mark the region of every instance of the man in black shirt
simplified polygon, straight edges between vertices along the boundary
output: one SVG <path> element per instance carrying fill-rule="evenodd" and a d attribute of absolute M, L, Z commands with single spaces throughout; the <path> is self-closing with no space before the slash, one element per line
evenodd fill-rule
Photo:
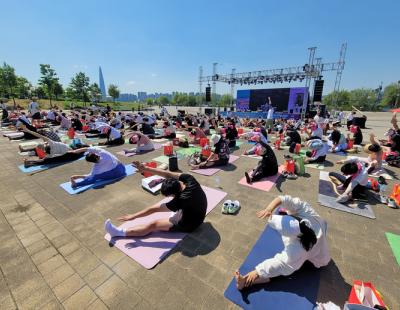
<path fill-rule="evenodd" d="M 192 175 L 165 171 L 160 169 L 147 167 L 139 162 L 133 162 L 133 165 L 142 173 L 146 172 L 167 178 L 163 182 L 161 189 L 161 193 L 165 196 L 174 198 L 166 203 L 156 204 L 134 214 L 130 214 L 117 218 L 121 221 L 127 221 L 147 216 L 157 212 L 168 212 L 172 211 L 176 213 L 171 218 L 156 220 L 147 224 L 139 225 L 125 229 L 114 226 L 109 219 L 105 222 L 105 230 L 113 237 L 131 237 L 144 236 L 155 231 L 168 231 L 191 232 L 203 223 L 206 215 L 207 207 L 207 197 L 201 186 Z"/>

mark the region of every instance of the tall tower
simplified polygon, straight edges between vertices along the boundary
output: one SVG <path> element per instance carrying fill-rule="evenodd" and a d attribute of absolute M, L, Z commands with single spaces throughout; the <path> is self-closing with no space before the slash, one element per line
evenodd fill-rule
<path fill-rule="evenodd" d="M 101 67 L 99 65 L 99 85 L 101 92 L 103 101 L 105 99 L 107 95 L 106 90 L 106 89 L 103 76 Z"/>

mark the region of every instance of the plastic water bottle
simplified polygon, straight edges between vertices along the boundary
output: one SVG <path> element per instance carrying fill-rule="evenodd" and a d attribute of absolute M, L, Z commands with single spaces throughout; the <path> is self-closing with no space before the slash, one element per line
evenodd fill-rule
<path fill-rule="evenodd" d="M 215 178 L 215 183 L 217 188 L 220 188 L 221 186 L 220 182 L 220 178 L 221 177 L 217 176 Z"/>

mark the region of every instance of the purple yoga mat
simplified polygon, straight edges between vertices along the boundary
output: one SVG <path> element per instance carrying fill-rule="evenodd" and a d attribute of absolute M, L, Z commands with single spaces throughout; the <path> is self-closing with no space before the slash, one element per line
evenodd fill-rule
<path fill-rule="evenodd" d="M 201 175 L 210 176 L 211 176 L 222 170 L 219 168 L 207 168 L 205 169 L 201 169 L 191 170 L 191 172 L 196 173 Z M 239 156 L 234 155 L 230 155 L 229 161 L 229 165 L 238 159 L 239 159 Z"/>
<path fill-rule="evenodd" d="M 157 150 L 161 148 L 162 148 L 162 144 L 157 143 L 153 143 L 154 146 L 154 150 L 148 151 L 143 151 L 139 153 L 134 152 L 132 153 L 127 153 L 127 154 L 123 151 L 117 152 L 117 154 L 127 157 L 129 157 L 133 156 L 137 154 L 143 154 L 151 152 L 155 150 Z"/>
<path fill-rule="evenodd" d="M 144 237 L 131 238 L 113 238 L 112 242 L 114 246 L 133 259 L 147 269 L 151 269 L 161 261 L 186 235 L 186 233 L 170 232 L 157 232 Z M 208 202 L 207 214 L 215 208 L 228 193 L 204 186 L 202 187 L 206 194 Z M 171 212 L 159 212 L 149 216 L 129 221 L 121 225 L 120 227 L 133 227 L 131 226 L 146 224 L 155 220 L 170 218 L 175 213 Z M 106 233 L 105 238 L 107 241 L 111 241 L 110 235 Z M 165 198 L 159 203 L 168 201 L 172 198 Z"/>
<path fill-rule="evenodd" d="M 253 184 L 248 184 L 245 177 L 242 178 L 238 183 L 245 186 L 264 191 L 269 191 L 276 183 L 277 179 L 281 176 L 281 172 L 283 171 L 283 167 L 281 165 L 279 168 L 278 174 L 275 175 L 270 177 L 264 178 L 257 182 L 251 183 Z"/>

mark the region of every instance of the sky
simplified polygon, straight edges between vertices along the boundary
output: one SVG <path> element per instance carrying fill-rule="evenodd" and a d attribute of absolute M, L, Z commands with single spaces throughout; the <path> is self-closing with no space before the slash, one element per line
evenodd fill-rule
<path fill-rule="evenodd" d="M 262 0 L 258 1 L 218 0 L 141 0 L 70 0 L 66 1 L 44 0 L 0 0 L 1 13 L 0 24 L 0 62 L 6 62 L 15 68 L 17 74 L 26 77 L 35 85 L 40 76 L 39 63 L 50 64 L 56 71 L 62 84 L 66 86 L 77 72 L 84 71 L 90 78 L 91 82 L 98 82 L 98 67 L 101 65 L 106 85 L 117 84 L 122 93 L 189 91 L 198 92 L 199 66 L 203 66 L 204 75 L 212 75 L 212 63 L 218 62 L 217 73 L 230 73 L 233 67 L 238 72 L 279 68 L 304 65 L 308 59 L 308 47 L 317 46 L 316 57 L 322 57 L 322 62 L 338 62 L 341 43 L 348 42 L 346 62 L 341 85 L 343 89 L 362 88 L 377 88 L 382 81 L 384 85 L 400 80 L 400 1 L 340 0 L 329 1 L 315 0 Z M 324 75 L 325 83 L 324 94 L 334 89 L 335 72 L 329 72 Z M 294 87 L 304 86 L 304 81 L 287 84 L 258 85 L 258 88 Z M 230 86 L 217 82 L 217 93 L 229 93 Z M 238 89 L 247 89 L 244 85 Z"/>

